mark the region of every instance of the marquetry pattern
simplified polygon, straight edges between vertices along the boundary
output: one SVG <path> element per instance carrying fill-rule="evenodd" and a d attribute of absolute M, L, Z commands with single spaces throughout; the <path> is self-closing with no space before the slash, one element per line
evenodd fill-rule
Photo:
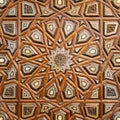
<path fill-rule="evenodd" d="M 120 0 L 0 0 L 0 120 L 120 120 L 120 47 L 120 4 Z"/>

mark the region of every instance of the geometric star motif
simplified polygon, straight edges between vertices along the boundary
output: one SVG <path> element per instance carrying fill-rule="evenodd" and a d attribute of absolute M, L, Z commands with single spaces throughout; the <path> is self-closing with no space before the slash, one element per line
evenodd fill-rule
<path fill-rule="evenodd" d="M 120 120 L 120 43 L 120 0 L 0 0 L 0 120 Z"/>
<path fill-rule="evenodd" d="M 48 63 L 51 67 L 51 70 L 55 70 L 57 74 L 59 71 L 60 73 L 60 71 L 64 73 L 66 69 L 67 70 L 70 70 L 70 65 L 74 64 L 73 63 L 72 60 L 71 60 L 73 56 L 68 54 L 70 53 L 69 52 L 71 51 L 67 50 L 67 51 L 63 48 L 56 48 L 56 49 L 51 51 L 51 55 L 49 55 L 47 56 L 49 60 Z"/>

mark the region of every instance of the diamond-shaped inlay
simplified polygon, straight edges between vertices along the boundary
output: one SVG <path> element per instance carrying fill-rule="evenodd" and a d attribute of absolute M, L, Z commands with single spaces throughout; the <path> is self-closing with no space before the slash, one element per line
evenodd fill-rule
<path fill-rule="evenodd" d="M 17 21 L 11 21 L 7 22 L 9 21 L 4 21 L 2 22 L 3 32 L 8 35 L 13 36 L 17 35 Z"/>

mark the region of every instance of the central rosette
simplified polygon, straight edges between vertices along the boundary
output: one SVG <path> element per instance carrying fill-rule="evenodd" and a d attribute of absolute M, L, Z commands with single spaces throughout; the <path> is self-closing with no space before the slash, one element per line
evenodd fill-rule
<path fill-rule="evenodd" d="M 57 66 L 64 66 L 66 63 L 67 58 L 66 57 L 64 54 L 58 54 L 56 55 L 54 60 Z"/>
<path fill-rule="evenodd" d="M 66 69 L 67 70 L 71 68 L 69 67 L 73 64 L 72 60 L 73 56 L 68 53 L 70 53 L 69 50 L 65 50 L 64 48 L 56 48 L 55 50 L 51 50 L 51 53 L 48 57 L 49 60 L 48 63 L 51 67 L 51 69 L 56 71 L 57 73 L 61 71 L 62 72 L 64 73 Z"/>

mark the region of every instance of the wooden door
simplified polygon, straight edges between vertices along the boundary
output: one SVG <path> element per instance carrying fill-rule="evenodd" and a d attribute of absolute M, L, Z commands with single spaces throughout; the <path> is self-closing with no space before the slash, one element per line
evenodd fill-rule
<path fill-rule="evenodd" d="M 120 120 L 120 34 L 120 0 L 0 0 L 0 120 Z"/>

